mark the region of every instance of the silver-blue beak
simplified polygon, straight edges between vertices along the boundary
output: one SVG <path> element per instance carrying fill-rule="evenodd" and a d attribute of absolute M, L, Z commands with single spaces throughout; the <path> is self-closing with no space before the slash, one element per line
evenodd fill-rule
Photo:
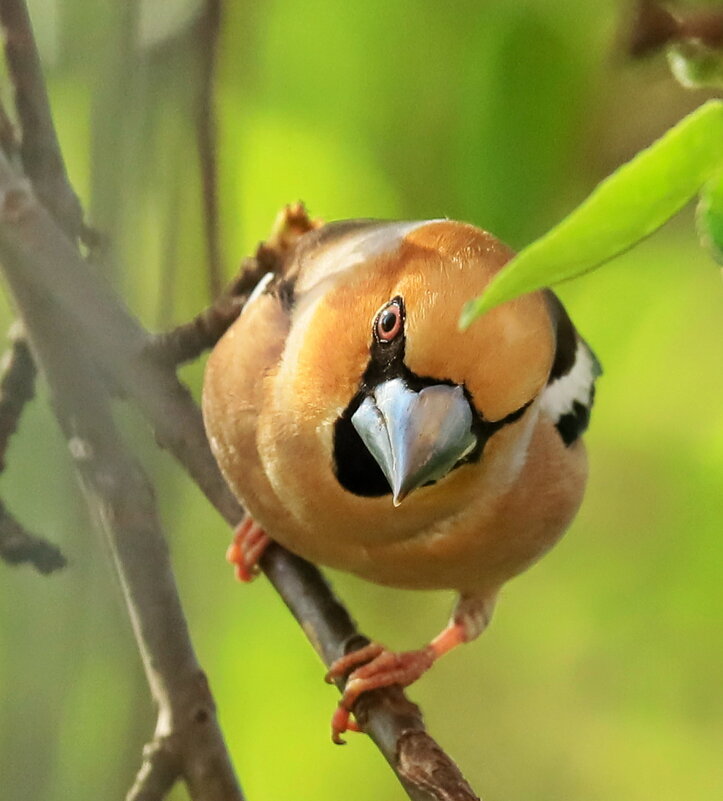
<path fill-rule="evenodd" d="M 440 384 L 425 387 L 419 392 L 409 389 L 400 377 L 379 384 L 364 400 L 351 418 L 351 422 L 367 448 L 381 468 L 392 490 L 394 506 L 399 506 L 403 499 L 416 488 L 445 476 L 455 465 L 475 448 L 477 440 L 472 430 L 472 410 L 461 387 Z"/>

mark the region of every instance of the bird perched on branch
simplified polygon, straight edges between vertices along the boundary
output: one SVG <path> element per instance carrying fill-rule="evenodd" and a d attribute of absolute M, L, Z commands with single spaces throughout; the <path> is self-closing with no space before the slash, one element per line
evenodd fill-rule
<path fill-rule="evenodd" d="M 457 326 L 463 303 L 480 293 L 513 253 L 492 235 L 464 223 L 443 220 L 422 222 L 349 221 L 327 225 L 300 238 L 280 274 L 263 278 L 239 317 L 211 354 L 205 377 L 203 411 L 212 449 L 227 480 L 248 511 L 229 554 L 241 578 L 251 578 L 262 551 L 272 538 L 306 559 L 394 587 L 455 589 L 460 596 L 449 624 L 426 648 L 397 654 L 375 643 L 340 658 L 329 670 L 332 677 L 350 676 L 332 724 L 334 740 L 349 726 L 349 714 L 360 693 L 389 684 L 409 685 L 453 646 L 475 639 L 488 624 L 500 587 L 546 552 L 569 526 L 580 504 L 586 480 L 586 458 L 581 436 L 587 426 L 599 365 L 552 291 L 529 294 L 490 311 L 463 333 Z"/>

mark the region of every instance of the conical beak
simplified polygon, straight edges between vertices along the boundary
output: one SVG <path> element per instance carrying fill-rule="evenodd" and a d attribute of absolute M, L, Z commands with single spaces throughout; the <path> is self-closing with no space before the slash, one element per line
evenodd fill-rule
<path fill-rule="evenodd" d="M 351 422 L 369 451 L 380 466 L 392 489 L 394 506 L 399 506 L 403 499 L 416 488 L 441 478 L 449 472 L 457 462 L 472 451 L 478 442 L 472 431 L 472 410 L 460 386 L 433 385 L 416 392 L 408 388 L 402 379 L 396 378 L 378 385 L 365 399 L 351 418 Z"/>

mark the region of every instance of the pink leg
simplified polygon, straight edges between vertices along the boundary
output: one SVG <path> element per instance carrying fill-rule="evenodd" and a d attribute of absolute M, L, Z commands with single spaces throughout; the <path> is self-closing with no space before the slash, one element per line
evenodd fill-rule
<path fill-rule="evenodd" d="M 372 643 L 337 660 L 332 664 L 327 674 L 327 681 L 334 681 L 348 675 L 340 703 L 332 719 L 332 740 L 338 744 L 344 743 L 341 734 L 348 730 L 359 731 L 359 726 L 349 718 L 355 702 L 364 692 L 396 684 L 403 687 L 410 685 L 426 672 L 439 658 L 459 645 L 476 638 L 488 624 L 493 610 L 496 592 L 482 596 L 463 596 L 459 599 L 453 618 L 444 630 L 426 647 L 414 651 L 394 653 L 377 643 Z"/>
<path fill-rule="evenodd" d="M 259 572 L 258 563 L 264 551 L 272 541 L 264 531 L 248 514 L 235 530 L 233 540 L 227 551 L 226 556 L 227 561 L 234 565 L 237 579 L 243 582 L 251 582 Z"/>

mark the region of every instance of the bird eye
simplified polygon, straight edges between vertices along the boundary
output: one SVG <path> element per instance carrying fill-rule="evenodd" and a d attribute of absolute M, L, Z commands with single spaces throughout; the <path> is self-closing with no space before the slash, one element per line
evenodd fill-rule
<path fill-rule="evenodd" d="M 401 332 L 403 328 L 403 314 L 401 298 L 395 298 L 382 308 L 377 315 L 374 328 L 377 339 L 382 342 L 390 342 L 396 338 Z"/>

